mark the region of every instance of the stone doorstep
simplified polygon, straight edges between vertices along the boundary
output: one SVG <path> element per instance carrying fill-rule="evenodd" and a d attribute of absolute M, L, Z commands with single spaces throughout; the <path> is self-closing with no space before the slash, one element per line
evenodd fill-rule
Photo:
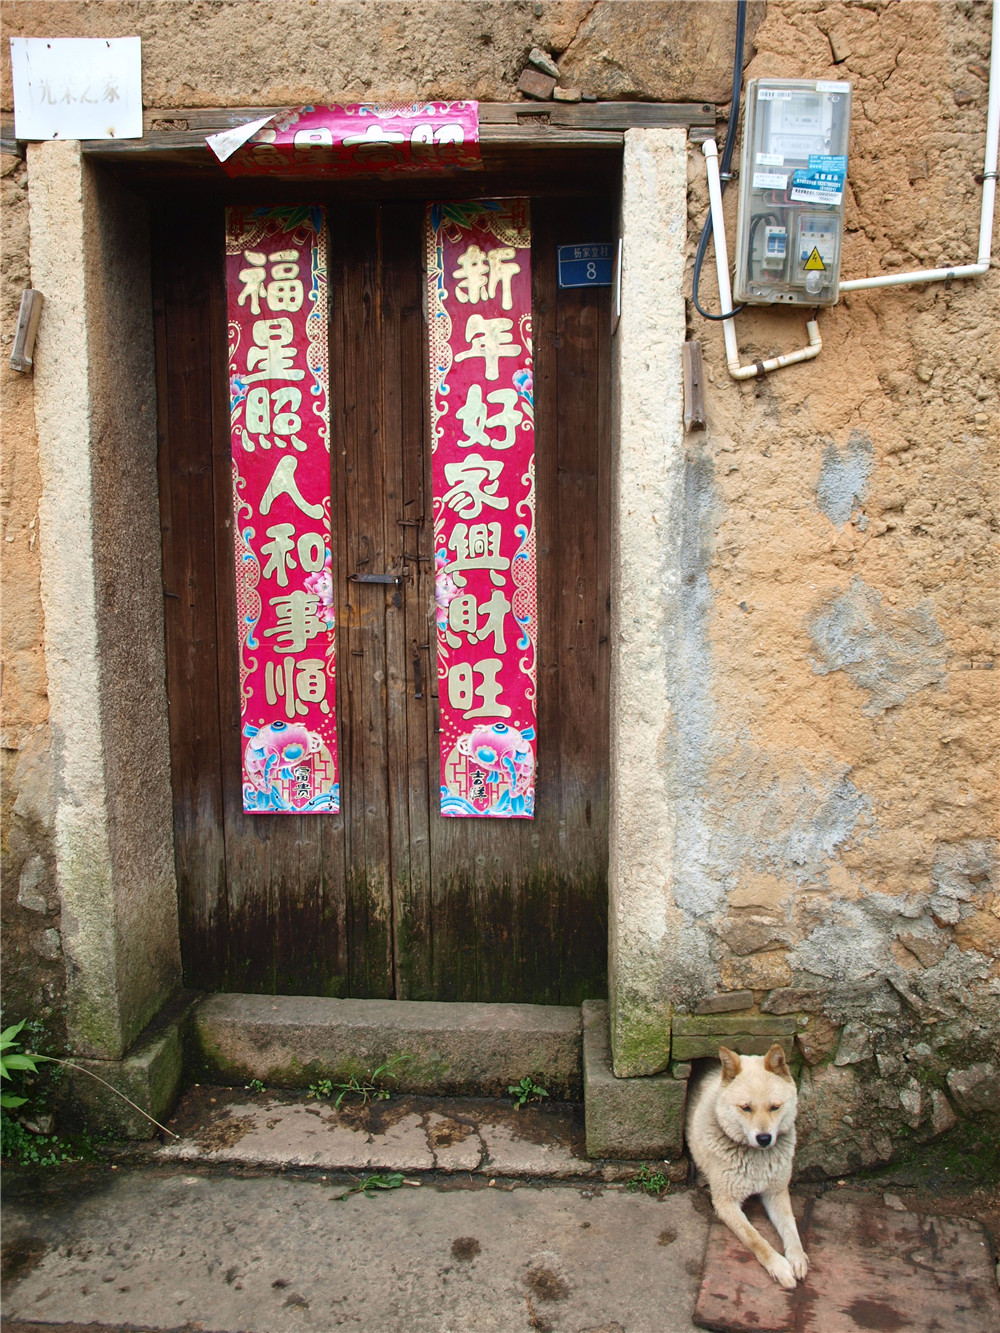
<path fill-rule="evenodd" d="M 202 997 L 187 991 L 165 1008 L 123 1060 L 79 1060 L 80 1064 L 116 1087 L 161 1122 L 176 1102 L 186 1076 L 237 1086 L 257 1079 L 267 1087 L 306 1088 L 318 1078 L 361 1078 L 396 1055 L 409 1057 L 397 1065 L 392 1090 L 424 1096 L 507 1098 L 507 1087 L 528 1075 L 545 1087 L 554 1101 L 585 1101 L 586 1152 L 591 1159 L 676 1161 L 682 1156 L 684 1106 L 691 1059 L 715 1055 L 721 1043 L 746 1053 L 762 1053 L 778 1040 L 792 1060 L 796 1017 L 740 1015 L 674 1015 L 673 1060 L 667 1073 L 616 1079 L 612 1069 L 608 1004 L 589 1000 L 580 1008 L 518 1004 L 474 1004 L 219 993 Z M 139 1139 L 149 1137 L 150 1122 L 85 1074 L 75 1074 L 71 1085 L 92 1126 Z"/>
<path fill-rule="evenodd" d="M 244 1085 L 254 1078 L 269 1086 L 306 1088 L 319 1077 L 344 1080 L 363 1077 L 394 1056 L 408 1057 L 395 1067 L 393 1087 L 402 1092 L 448 1096 L 506 1097 L 509 1085 L 529 1076 L 546 1088 L 553 1100 L 579 1100 L 581 1093 L 581 1014 L 578 1008 L 521 1004 L 451 1003 L 240 994 L 207 995 L 193 1017 L 193 1034 L 203 1081 Z"/>

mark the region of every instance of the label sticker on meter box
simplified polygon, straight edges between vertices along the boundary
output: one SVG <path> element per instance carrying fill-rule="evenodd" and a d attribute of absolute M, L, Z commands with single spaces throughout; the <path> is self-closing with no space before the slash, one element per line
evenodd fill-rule
<path fill-rule="evenodd" d="M 798 169 L 793 174 L 790 196 L 792 201 L 819 204 L 838 205 L 842 202 L 845 173 L 838 171 L 807 169 Z"/>
<path fill-rule="evenodd" d="M 809 168 L 794 170 L 790 199 L 799 202 L 838 205 L 842 202 L 844 182 L 846 177 L 846 157 L 841 155 L 827 155 L 813 154 L 808 157 Z"/>
<path fill-rule="evenodd" d="M 808 258 L 803 265 L 804 270 L 809 271 L 825 271 L 826 267 L 819 253 L 818 248 L 814 246 Z"/>
<path fill-rule="evenodd" d="M 788 177 L 786 173 L 754 171 L 753 176 L 753 189 L 760 189 L 784 190 L 787 186 Z"/>
<path fill-rule="evenodd" d="M 558 266 L 558 287 L 563 288 L 597 286 L 610 286 L 612 282 L 613 259 L 611 243 L 591 243 L 590 244 L 557 246 Z"/>

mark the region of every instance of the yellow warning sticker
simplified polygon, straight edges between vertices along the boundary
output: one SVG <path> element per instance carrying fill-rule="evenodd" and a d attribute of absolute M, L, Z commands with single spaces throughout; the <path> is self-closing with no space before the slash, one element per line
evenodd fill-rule
<path fill-rule="evenodd" d="M 815 245 L 803 268 L 808 271 L 825 271 L 825 265 Z"/>

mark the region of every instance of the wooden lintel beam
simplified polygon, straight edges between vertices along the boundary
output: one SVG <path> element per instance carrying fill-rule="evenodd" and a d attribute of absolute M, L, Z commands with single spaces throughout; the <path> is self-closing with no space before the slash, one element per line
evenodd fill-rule
<path fill-rule="evenodd" d="M 708 103 L 596 102 L 588 103 L 526 102 L 522 103 L 479 103 L 480 135 L 484 147 L 613 147 L 620 144 L 623 132 L 630 128 L 686 127 L 696 133 L 715 126 L 716 107 Z M 195 165 L 203 155 L 210 162 L 204 137 L 286 109 L 271 107 L 247 107 L 239 108 L 150 108 L 143 112 L 144 134 L 141 140 L 83 140 L 83 153 L 89 157 L 118 161 L 185 162 Z M 12 141 L 7 151 L 16 151 L 13 122 L 2 120 L 2 139 Z"/>
<path fill-rule="evenodd" d="M 665 127 L 681 125 L 715 125 L 716 107 L 709 103 L 600 102 L 574 104 L 549 101 L 545 102 L 479 103 L 480 127 L 521 125 L 542 122 L 552 125 L 583 130 L 622 130 L 635 127 Z M 144 113 L 144 132 L 187 130 L 210 134 L 274 114 L 286 108 L 270 107 L 200 108 L 147 109 Z"/>

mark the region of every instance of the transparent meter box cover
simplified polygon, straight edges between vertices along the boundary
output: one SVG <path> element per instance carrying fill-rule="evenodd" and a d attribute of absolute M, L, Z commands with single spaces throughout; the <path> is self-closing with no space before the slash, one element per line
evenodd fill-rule
<path fill-rule="evenodd" d="M 838 300 L 852 86 L 846 81 L 754 79 L 747 86 L 741 167 L 734 295 L 735 301 L 762 305 L 781 302 L 808 306 L 831 305 Z"/>

